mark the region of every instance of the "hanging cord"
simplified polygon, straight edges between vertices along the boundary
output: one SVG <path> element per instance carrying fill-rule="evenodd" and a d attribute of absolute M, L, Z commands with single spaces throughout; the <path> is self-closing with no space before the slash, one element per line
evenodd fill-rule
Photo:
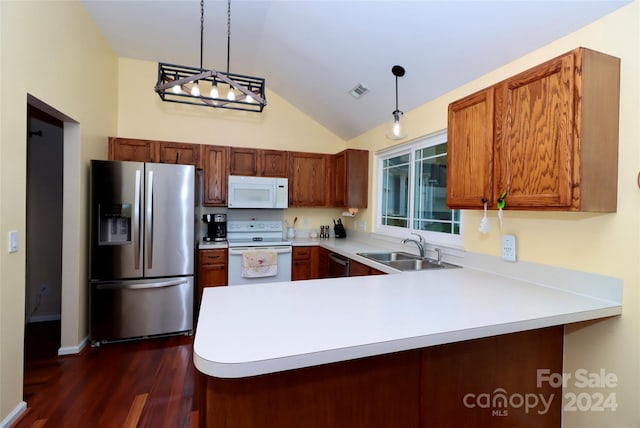
<path fill-rule="evenodd" d="M 399 111 L 398 106 L 398 75 L 395 75 L 395 112 L 393 113 L 397 113 Z"/>
<path fill-rule="evenodd" d="M 231 0 L 228 0 L 228 4 L 227 23 L 228 30 L 227 33 L 227 76 L 229 73 L 230 66 L 229 68 L 230 60 L 230 39 L 231 13 L 231 9 L 230 11 L 231 5 Z"/>
<path fill-rule="evenodd" d="M 201 18 L 200 39 L 200 69 L 203 69 L 203 42 L 204 22 L 204 0 L 201 0 L 200 4 L 201 6 Z"/>

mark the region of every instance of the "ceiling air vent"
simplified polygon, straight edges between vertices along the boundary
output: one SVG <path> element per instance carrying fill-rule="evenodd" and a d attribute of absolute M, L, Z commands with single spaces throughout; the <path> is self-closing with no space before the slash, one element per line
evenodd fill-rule
<path fill-rule="evenodd" d="M 355 98 L 357 99 L 369 92 L 369 88 L 367 87 L 363 84 L 362 83 L 358 83 L 349 93 Z"/>

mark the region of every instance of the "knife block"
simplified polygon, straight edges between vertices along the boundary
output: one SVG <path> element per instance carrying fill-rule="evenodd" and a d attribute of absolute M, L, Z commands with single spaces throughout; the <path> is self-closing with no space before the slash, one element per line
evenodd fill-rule
<path fill-rule="evenodd" d="M 334 225 L 334 232 L 335 238 L 346 238 L 346 231 L 343 224 L 341 223 L 339 223 Z"/>

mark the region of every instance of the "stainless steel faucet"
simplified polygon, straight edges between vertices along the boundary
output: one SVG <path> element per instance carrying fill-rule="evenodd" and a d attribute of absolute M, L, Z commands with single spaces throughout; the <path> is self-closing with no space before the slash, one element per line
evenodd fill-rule
<path fill-rule="evenodd" d="M 411 242 L 415 243 L 418 247 L 420 254 L 420 255 L 423 259 L 425 256 L 425 243 L 424 238 L 420 235 L 416 233 L 412 232 L 411 234 L 418 236 L 419 240 L 407 238 L 402 241 L 403 244 L 406 244 L 407 242 Z"/>
<path fill-rule="evenodd" d="M 437 263 L 439 266 L 442 262 L 442 250 L 439 248 L 434 248 L 435 253 L 436 251 L 437 257 Z"/>

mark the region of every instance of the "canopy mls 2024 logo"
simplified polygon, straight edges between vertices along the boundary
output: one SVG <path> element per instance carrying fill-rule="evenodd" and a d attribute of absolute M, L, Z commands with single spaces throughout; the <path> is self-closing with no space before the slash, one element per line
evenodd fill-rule
<path fill-rule="evenodd" d="M 579 411 L 591 411 L 595 412 L 616 411 L 618 404 L 615 390 L 618 382 L 617 374 L 601 369 L 595 373 L 585 369 L 578 369 L 571 373 L 553 373 L 548 369 L 537 369 L 536 374 L 536 387 L 541 391 L 529 392 L 517 392 L 509 393 L 506 389 L 499 387 L 490 392 L 474 393 L 468 393 L 463 396 L 463 405 L 469 409 L 485 409 L 491 412 L 491 416 L 504 417 L 509 415 L 509 411 L 514 409 L 523 410 L 525 414 L 536 413 L 543 416 L 548 413 L 556 398 L 556 394 L 542 391 L 548 391 L 548 388 L 570 390 L 565 392 L 563 396 L 563 408 L 564 412 Z"/>

